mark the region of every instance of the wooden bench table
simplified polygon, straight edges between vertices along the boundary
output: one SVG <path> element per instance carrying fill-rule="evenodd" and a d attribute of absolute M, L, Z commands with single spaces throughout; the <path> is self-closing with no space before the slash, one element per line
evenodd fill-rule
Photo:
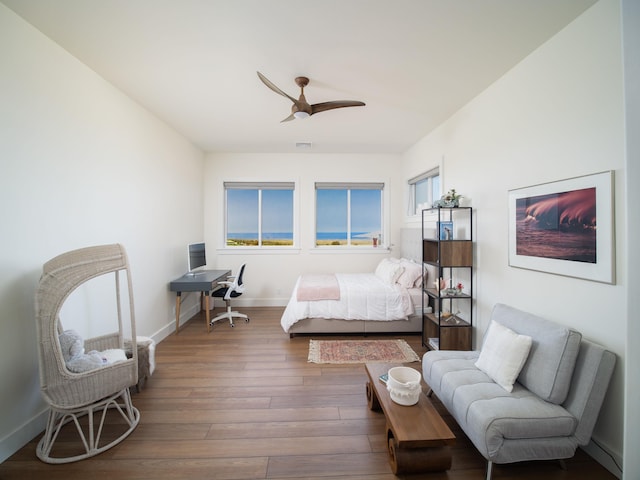
<path fill-rule="evenodd" d="M 365 368 L 369 379 L 366 386 L 366 391 L 369 408 L 374 411 L 381 411 L 385 414 L 389 460 L 393 473 L 398 474 L 448 470 L 451 466 L 451 457 L 450 446 L 455 444 L 455 437 L 426 396 L 421 392 L 418 403 L 412 406 L 405 406 L 395 403 L 391 398 L 386 385 L 378 378 L 391 368 L 400 365 L 390 364 L 366 364 Z"/>

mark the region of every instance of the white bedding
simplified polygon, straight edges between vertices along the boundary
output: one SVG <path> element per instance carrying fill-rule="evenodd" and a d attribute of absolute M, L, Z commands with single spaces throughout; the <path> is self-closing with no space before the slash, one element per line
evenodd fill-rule
<path fill-rule="evenodd" d="M 414 313 L 414 306 L 408 289 L 396 284 L 391 284 L 384 281 L 373 273 L 355 273 L 351 274 L 336 274 L 340 288 L 340 300 L 297 301 L 297 290 L 301 279 L 298 278 L 291 297 L 281 319 L 281 325 L 286 333 L 290 327 L 300 320 L 307 318 L 314 318 L 382 321 L 403 319 Z"/>

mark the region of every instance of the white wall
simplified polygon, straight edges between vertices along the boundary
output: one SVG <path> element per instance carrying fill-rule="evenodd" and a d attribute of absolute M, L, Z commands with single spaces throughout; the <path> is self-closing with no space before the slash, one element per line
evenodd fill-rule
<path fill-rule="evenodd" d="M 604 345 L 618 355 L 618 363 L 594 437 L 621 462 L 623 452 L 625 343 L 627 330 L 627 249 L 626 232 L 624 127 L 619 3 L 615 0 L 602 0 L 518 65 L 405 154 L 403 160 L 404 177 L 408 178 L 443 160 L 443 191 L 454 187 L 476 211 L 476 325 L 475 343 L 478 347 L 494 304 L 500 301 L 579 329 L 585 337 Z M 617 282 L 611 285 L 508 267 L 507 190 L 598 172 L 615 171 Z"/>
<path fill-rule="evenodd" d="M 34 311 L 34 294 L 43 263 L 59 253 L 88 245 L 119 242 L 127 248 L 133 276 L 138 334 L 161 337 L 173 328 L 172 309 L 174 298 L 168 291 L 168 281 L 186 271 L 186 243 L 203 237 L 203 154 L 190 143 L 147 112 L 51 41 L 0 4 L 0 238 L 0 405 L 0 462 L 44 428 L 42 413 L 45 409 L 39 387 Z"/>
<path fill-rule="evenodd" d="M 306 154 L 209 154 L 206 161 L 205 174 L 205 236 L 209 261 L 217 267 L 235 270 L 243 262 L 247 263 L 245 279 L 248 290 L 235 302 L 240 305 L 286 305 L 297 277 L 303 272 L 348 272 L 373 271 L 383 255 L 399 256 L 401 216 L 395 213 L 402 210 L 402 181 L 397 167 L 400 161 L 399 155 L 353 154 L 344 155 Z M 315 181 L 381 181 L 385 183 L 385 193 L 390 213 L 390 234 L 388 241 L 394 246 L 390 252 L 382 248 L 365 252 L 320 253 L 314 248 L 315 196 L 314 185 Z M 224 250 L 224 208 L 223 181 L 295 181 L 299 208 L 295 218 L 300 234 L 300 248 L 292 252 L 277 254 L 243 250 Z"/>

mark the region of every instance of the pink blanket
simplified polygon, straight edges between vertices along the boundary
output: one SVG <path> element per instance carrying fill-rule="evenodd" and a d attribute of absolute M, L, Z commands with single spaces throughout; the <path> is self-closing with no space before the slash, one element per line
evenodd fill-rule
<path fill-rule="evenodd" d="M 298 284 L 297 293 L 297 301 L 303 301 L 332 300 L 340 300 L 340 288 L 335 274 L 309 274 L 307 275 L 302 275 Z"/>

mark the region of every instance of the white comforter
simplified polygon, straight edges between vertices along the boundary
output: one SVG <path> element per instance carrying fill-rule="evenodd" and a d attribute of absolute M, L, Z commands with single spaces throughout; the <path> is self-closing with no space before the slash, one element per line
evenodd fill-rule
<path fill-rule="evenodd" d="M 357 273 L 353 274 L 336 274 L 340 288 L 340 300 L 333 300 L 297 301 L 297 290 L 301 279 L 298 278 L 290 300 L 281 319 L 281 325 L 286 333 L 290 327 L 298 321 L 305 318 L 326 318 L 354 320 L 375 320 L 379 321 L 403 319 L 412 314 L 414 310 L 411 298 L 407 289 L 397 284 L 392 285 L 382 280 L 373 273 Z"/>

